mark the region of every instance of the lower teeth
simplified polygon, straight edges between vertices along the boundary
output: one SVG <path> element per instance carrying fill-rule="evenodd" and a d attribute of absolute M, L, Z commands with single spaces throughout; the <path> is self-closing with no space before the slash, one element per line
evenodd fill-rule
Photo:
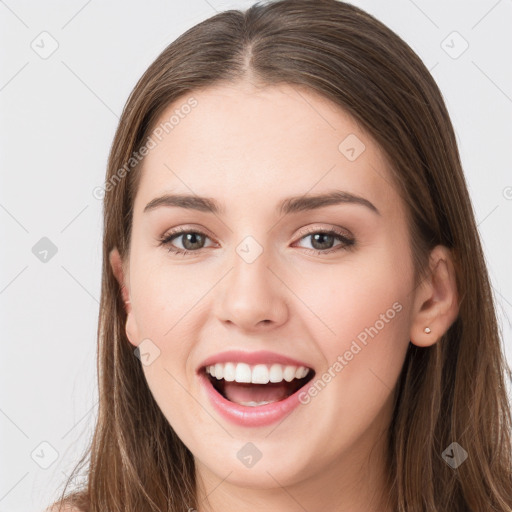
<path fill-rule="evenodd" d="M 265 401 L 259 402 L 251 401 L 249 402 L 240 402 L 239 405 L 254 407 L 263 405 L 271 403 L 274 403 L 270 401 Z"/>

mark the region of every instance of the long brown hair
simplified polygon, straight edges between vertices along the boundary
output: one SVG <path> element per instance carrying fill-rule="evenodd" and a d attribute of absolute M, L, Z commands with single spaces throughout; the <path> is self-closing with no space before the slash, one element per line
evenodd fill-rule
<path fill-rule="evenodd" d="M 153 398 L 125 332 L 126 315 L 120 289 L 109 262 L 109 252 L 116 246 L 124 259 L 129 251 L 133 206 L 140 173 L 139 165 L 126 164 L 146 141 L 165 107 L 182 97 L 184 103 L 198 89 L 225 81 L 234 82 L 245 79 L 264 84 L 285 83 L 314 90 L 344 108 L 378 143 L 391 164 L 396 184 L 407 207 L 417 284 L 426 275 L 429 250 L 440 244 L 452 249 L 460 304 L 458 317 L 438 343 L 425 349 L 410 344 L 396 390 L 394 411 L 389 430 L 390 494 L 394 511 L 512 512 L 511 412 L 506 390 L 506 379 L 512 380 L 512 373 L 506 363 L 489 278 L 450 118 L 440 91 L 428 70 L 409 46 L 385 25 L 355 6 L 334 0 L 282 0 L 256 4 L 245 11 L 224 11 L 194 26 L 169 45 L 143 74 L 126 103 L 110 152 L 105 187 L 102 285 L 98 337 L 99 413 L 92 442 L 70 478 L 89 460 L 86 486 L 67 495 L 65 501 L 89 512 L 115 512 L 184 511 L 197 506 L 193 455 L 176 435 Z M 441 454 L 454 441 L 468 452 L 468 458 L 455 470 L 446 463 Z M 69 479 L 61 496 L 64 500 Z"/>

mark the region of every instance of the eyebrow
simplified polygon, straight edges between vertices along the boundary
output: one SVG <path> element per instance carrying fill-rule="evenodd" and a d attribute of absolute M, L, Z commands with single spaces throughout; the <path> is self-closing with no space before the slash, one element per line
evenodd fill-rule
<path fill-rule="evenodd" d="M 375 205 L 368 200 L 364 198 L 345 191 L 333 190 L 326 193 L 314 195 L 293 196 L 283 199 L 277 206 L 276 211 L 281 215 L 287 215 L 293 213 L 313 210 L 333 205 L 344 204 L 352 204 L 364 206 L 377 215 L 382 215 Z M 225 210 L 223 206 L 213 198 L 203 197 L 193 195 L 171 194 L 165 194 L 150 201 L 144 209 L 144 213 L 163 206 L 168 207 L 176 207 L 195 210 L 203 212 L 210 212 L 216 214 L 224 214 Z"/>

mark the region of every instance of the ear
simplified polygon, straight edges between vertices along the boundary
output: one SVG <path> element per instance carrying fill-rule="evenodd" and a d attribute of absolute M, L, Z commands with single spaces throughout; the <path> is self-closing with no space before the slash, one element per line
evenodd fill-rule
<path fill-rule="evenodd" d="M 418 346 L 423 347 L 434 345 L 446 332 L 456 319 L 459 313 L 458 292 L 456 282 L 456 274 L 451 251 L 446 246 L 438 245 L 432 251 L 430 257 L 430 274 L 418 287 L 415 293 L 414 305 L 410 336 L 411 343 Z M 427 327 L 431 330 L 428 334 L 424 331 Z"/>
<path fill-rule="evenodd" d="M 110 251 L 109 256 L 109 260 L 114 274 L 119 284 L 121 290 L 123 301 L 125 304 L 125 309 L 128 313 L 131 309 L 131 304 L 129 296 L 129 292 L 127 288 L 127 284 L 125 281 L 125 271 L 122 260 L 119 253 L 117 248 L 115 248 Z"/>
<path fill-rule="evenodd" d="M 134 346 L 138 346 L 137 339 L 137 329 L 135 319 L 132 308 L 129 289 L 129 283 L 128 274 L 125 270 L 126 265 L 123 262 L 117 248 L 113 248 L 109 254 L 109 260 L 115 277 L 118 282 L 120 287 L 125 310 L 127 314 L 125 329 L 128 339 Z"/>

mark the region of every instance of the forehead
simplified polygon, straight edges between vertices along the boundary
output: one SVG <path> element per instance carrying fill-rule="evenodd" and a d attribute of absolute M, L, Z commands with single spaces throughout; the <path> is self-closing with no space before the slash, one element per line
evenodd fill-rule
<path fill-rule="evenodd" d="M 335 188 L 366 197 L 382 211 L 399 207 L 397 194 L 392 185 L 387 161 L 375 142 L 344 109 L 313 91 L 293 85 L 256 87 L 247 83 L 215 85 L 183 96 L 166 108 L 153 128 L 151 136 L 154 146 L 144 158 L 134 211 L 142 211 L 147 202 L 159 194 L 171 192 L 216 197 L 228 206 L 249 208 L 263 203 L 276 202 L 284 196 L 318 193 Z M 236 193 L 236 204 L 231 200 Z"/>

